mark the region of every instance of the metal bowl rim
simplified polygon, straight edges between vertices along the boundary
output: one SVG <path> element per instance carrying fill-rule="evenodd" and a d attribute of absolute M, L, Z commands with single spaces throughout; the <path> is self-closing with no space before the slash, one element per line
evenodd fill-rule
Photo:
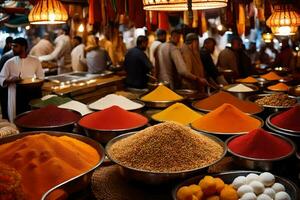
<path fill-rule="evenodd" d="M 220 135 L 228 136 L 229 135 L 235 135 L 237 136 L 245 134 L 249 132 L 250 131 L 242 132 L 231 133 L 217 132 L 211 132 L 199 129 L 195 127 L 194 127 L 192 123 L 190 123 L 190 127 L 194 130 L 199 132 L 203 132 L 207 134 Z M 251 117 L 255 118 L 261 122 L 261 125 L 258 127 L 256 128 L 260 128 L 264 126 L 264 121 L 259 117 L 252 115 L 248 115 Z"/>
<path fill-rule="evenodd" d="M 145 107 L 145 103 L 140 100 L 136 100 L 138 99 L 134 100 L 130 100 L 141 105 L 141 107 L 132 109 L 123 109 L 129 111 L 133 111 L 141 109 Z M 105 109 L 110 108 L 108 107 L 103 109 L 98 109 L 90 107 L 90 105 L 93 103 L 91 103 L 87 105 L 88 108 L 94 111 L 101 111 Z M 114 106 L 117 106 L 122 107 L 118 105 L 112 105 L 109 107 Z"/>
<path fill-rule="evenodd" d="M 14 118 L 14 123 L 17 127 L 33 129 L 47 129 L 58 128 L 70 125 L 74 125 L 73 124 L 78 122 L 82 116 L 80 112 L 70 109 L 63 108 L 59 108 L 62 109 L 67 110 L 79 115 L 79 119 L 71 122 L 60 125 L 44 126 L 39 126 L 41 127 L 35 126 L 27 126 L 21 125 L 21 124 L 17 122 L 17 118 L 18 119 L 28 114 L 33 111 L 35 110 L 33 110 L 27 111 L 16 116 L 15 120 Z"/>
<path fill-rule="evenodd" d="M 289 129 L 282 128 L 275 125 L 271 122 L 271 119 L 276 116 L 284 112 L 285 111 L 281 111 L 281 112 L 274 113 L 268 116 L 266 120 L 266 124 L 268 124 L 275 128 L 276 129 L 280 130 L 281 131 L 290 133 L 294 134 L 294 133 L 298 134 L 299 133 L 300 135 L 300 131 L 296 131 Z"/>
<path fill-rule="evenodd" d="M 255 97 L 263 96 L 262 97 L 262 98 L 266 96 L 269 96 L 273 94 L 262 93 L 264 94 L 255 94 L 248 97 L 246 99 L 254 103 L 256 102 L 253 101 L 249 99 L 251 99 Z M 277 106 L 263 105 L 263 107 L 268 108 L 276 108 L 281 109 L 290 108 L 296 105 L 297 104 L 297 100 L 296 103 L 294 105 L 290 106 Z M 298 100 L 297 99 L 297 97 L 290 95 L 287 96 L 290 98 Z M 258 100 L 257 98 L 256 100 Z M 258 103 L 257 105 L 259 105 Z"/>
<path fill-rule="evenodd" d="M 252 84 L 244 83 L 242 84 L 244 85 L 249 87 L 254 90 L 252 91 L 231 91 L 227 90 L 237 85 L 241 84 L 242 83 L 237 83 L 239 84 L 230 84 L 223 87 L 222 90 L 232 93 L 242 93 L 244 94 L 249 93 L 253 93 L 259 91 L 259 89 L 256 85 Z"/>
<path fill-rule="evenodd" d="M 142 98 L 137 99 L 145 103 L 174 103 L 182 101 L 186 98 L 184 97 L 181 98 L 181 99 L 169 101 L 154 101 L 142 100 Z"/>
<path fill-rule="evenodd" d="M 110 156 L 108 152 L 109 152 L 108 149 L 116 142 L 132 135 L 136 134 L 138 132 L 130 132 L 116 137 L 110 140 L 107 144 L 105 148 L 105 152 L 108 158 L 115 163 L 122 167 L 135 171 L 143 173 L 147 173 L 161 175 L 173 175 L 177 174 L 193 172 L 199 170 L 203 169 L 215 164 L 224 158 L 227 152 L 227 147 L 223 141 L 215 136 L 214 136 L 207 134 L 201 134 L 204 135 L 220 145 L 223 149 L 223 152 L 220 158 L 209 164 L 201 167 L 189 170 L 180 171 L 176 172 L 155 172 L 146 170 L 138 169 L 126 166 L 125 166 L 121 164 Z M 195 132 L 195 133 L 200 134 L 200 133 Z"/>
<path fill-rule="evenodd" d="M 234 152 L 230 149 L 228 145 L 231 141 L 237 137 L 242 136 L 240 135 L 232 136 L 225 141 L 225 143 L 227 147 L 227 151 L 233 155 L 239 158 L 245 159 L 253 161 L 261 162 L 262 161 L 266 162 L 270 162 L 282 160 L 287 158 L 291 156 L 295 153 L 296 149 L 296 147 L 293 141 L 286 137 L 272 132 L 267 131 L 271 134 L 281 138 L 282 139 L 288 142 L 292 147 L 292 151 L 286 155 L 281 157 L 270 159 L 262 159 L 249 157 L 238 154 Z"/>

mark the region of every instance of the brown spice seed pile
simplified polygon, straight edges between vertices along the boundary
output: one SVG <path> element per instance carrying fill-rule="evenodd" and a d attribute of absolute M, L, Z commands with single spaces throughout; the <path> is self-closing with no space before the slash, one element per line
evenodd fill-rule
<path fill-rule="evenodd" d="M 282 106 L 287 107 L 295 105 L 297 102 L 297 100 L 292 98 L 291 98 L 286 94 L 278 93 L 280 94 L 275 94 L 269 95 L 255 101 L 255 103 L 256 103 L 262 106 L 266 105 L 269 106 Z"/>
<path fill-rule="evenodd" d="M 224 150 L 220 145 L 211 139 L 203 135 L 196 133 L 191 129 L 176 123 L 170 122 L 166 122 L 145 129 L 133 135 L 119 141 L 112 145 L 108 152 L 111 157 L 122 165 L 132 168 L 154 172 L 175 172 L 194 169 L 202 167 L 212 163 L 220 158 Z"/>

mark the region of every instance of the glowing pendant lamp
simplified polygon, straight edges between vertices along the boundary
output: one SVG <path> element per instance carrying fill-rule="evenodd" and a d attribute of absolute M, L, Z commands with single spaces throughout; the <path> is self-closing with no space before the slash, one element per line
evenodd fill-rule
<path fill-rule="evenodd" d="M 266 22 L 266 23 L 271 29 L 275 36 L 276 35 L 294 35 L 297 31 L 299 25 L 300 27 L 300 15 L 294 10 L 292 5 L 290 4 L 286 4 L 288 5 L 277 5 L 274 7 L 274 11 L 272 15 L 270 16 Z"/>
<path fill-rule="evenodd" d="M 68 16 L 67 12 L 62 3 L 58 0 L 39 0 L 37 4 L 33 7 L 29 14 L 28 18 L 30 23 L 33 24 L 62 24 L 67 22 Z"/>
<path fill-rule="evenodd" d="M 143 0 L 144 8 L 145 10 L 160 11 L 185 11 L 189 10 L 189 4 L 191 4 L 192 10 L 201 10 L 219 8 L 226 7 L 227 5 L 227 1 L 229 0 Z"/>

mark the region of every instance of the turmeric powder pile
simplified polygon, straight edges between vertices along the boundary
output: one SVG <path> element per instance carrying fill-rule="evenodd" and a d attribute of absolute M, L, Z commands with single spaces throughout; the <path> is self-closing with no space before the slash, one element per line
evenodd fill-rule
<path fill-rule="evenodd" d="M 159 101 L 175 101 L 183 99 L 183 97 L 179 95 L 167 87 L 163 85 L 159 85 L 158 87 L 151 92 L 141 98 L 142 100 L 147 101 L 154 101 L 152 102 Z"/>
<path fill-rule="evenodd" d="M 257 79 L 256 79 L 251 76 L 249 76 L 243 79 L 238 79 L 235 81 L 242 83 L 257 83 L 258 82 Z"/>
<path fill-rule="evenodd" d="M 96 149 L 76 139 L 66 136 L 51 136 L 43 133 L 35 135 L 30 135 L 12 142 L 6 144 L 0 145 L 0 162 L 16 169 L 21 175 L 21 184 L 24 194 L 26 200 L 40 200 L 43 194 L 53 187 L 82 173 L 89 170 L 99 162 L 100 157 Z"/>
<path fill-rule="evenodd" d="M 289 86 L 283 83 L 279 83 L 268 87 L 269 90 L 278 91 L 288 91 L 289 90 Z"/>
<path fill-rule="evenodd" d="M 272 71 L 268 73 L 260 76 L 262 77 L 260 78 L 263 78 L 270 81 L 278 80 L 282 78 L 282 77 L 276 74 L 276 73 Z"/>
<path fill-rule="evenodd" d="M 257 119 L 247 115 L 234 106 L 230 104 L 223 104 L 223 105 L 214 110 L 200 118 L 196 120 L 192 123 L 192 126 L 197 129 L 209 132 L 226 133 L 230 133 L 232 134 L 237 133 L 248 132 L 261 126 L 261 122 Z"/>

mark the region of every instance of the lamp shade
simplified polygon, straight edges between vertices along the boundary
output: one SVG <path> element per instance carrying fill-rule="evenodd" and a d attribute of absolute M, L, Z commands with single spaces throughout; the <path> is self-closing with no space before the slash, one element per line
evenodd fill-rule
<path fill-rule="evenodd" d="M 272 15 L 270 16 L 266 22 L 267 25 L 271 28 L 272 32 L 276 35 L 294 35 L 297 31 L 299 25 L 300 27 L 300 15 L 293 9 L 292 5 L 287 4 L 289 5 L 277 5 L 274 7 L 274 11 Z"/>
<path fill-rule="evenodd" d="M 59 24 L 66 23 L 68 16 L 67 12 L 62 3 L 58 0 L 39 0 L 38 2 L 31 10 L 28 17 L 30 23 L 33 24 Z"/>
<path fill-rule="evenodd" d="M 187 11 L 188 9 L 188 5 L 187 0 L 143 0 L 144 8 L 145 10 L 162 11 Z M 229 0 L 192 0 L 192 10 L 201 10 L 219 8 L 226 7 L 227 5 L 227 1 Z"/>

